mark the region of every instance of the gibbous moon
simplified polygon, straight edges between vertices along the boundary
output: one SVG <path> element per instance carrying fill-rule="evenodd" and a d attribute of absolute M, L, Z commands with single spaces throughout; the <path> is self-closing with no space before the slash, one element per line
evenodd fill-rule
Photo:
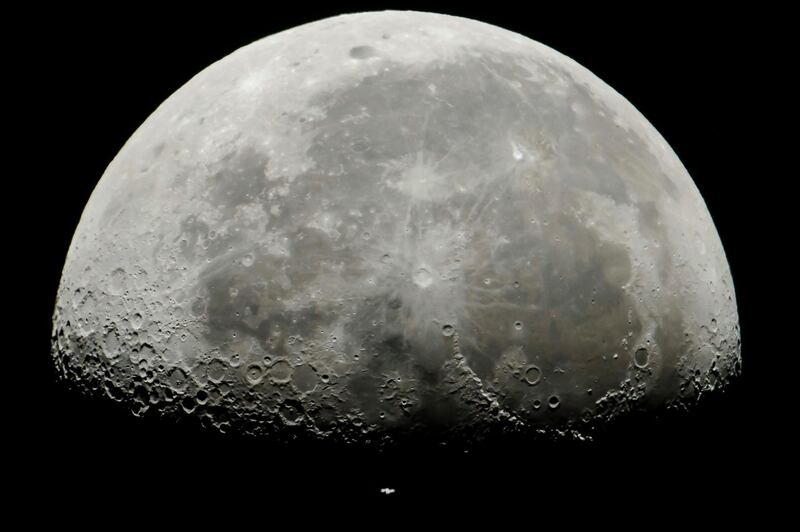
<path fill-rule="evenodd" d="M 86 206 L 67 255 L 55 308 L 52 353 L 60 376 L 85 393 L 124 404 L 136 414 L 191 418 L 223 431 L 258 435 L 280 441 L 302 438 L 378 445 L 419 436 L 470 443 L 498 433 L 585 433 L 629 411 L 679 407 L 725 385 L 740 371 L 740 340 L 734 288 L 723 248 L 704 201 L 681 162 L 656 130 L 628 101 L 572 59 L 524 36 L 469 19 L 429 13 L 387 11 L 338 16 L 287 30 L 243 47 L 198 73 L 154 111 L 112 160 Z"/>

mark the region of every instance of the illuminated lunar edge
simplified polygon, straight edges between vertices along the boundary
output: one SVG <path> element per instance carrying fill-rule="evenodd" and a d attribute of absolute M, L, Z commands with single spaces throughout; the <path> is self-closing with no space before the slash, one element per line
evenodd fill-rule
<path fill-rule="evenodd" d="M 135 412 L 194 418 L 221 430 L 267 436 L 279 441 L 302 438 L 378 444 L 419 435 L 471 443 L 494 433 L 585 434 L 623 412 L 684 404 L 727 384 L 740 370 L 739 328 L 733 284 L 720 239 L 696 186 L 668 144 L 629 102 L 576 62 L 526 37 L 473 20 L 427 13 L 386 11 L 339 16 L 287 30 L 245 46 L 202 71 L 172 95 L 135 132 L 108 167 L 87 204 L 66 259 L 55 309 L 52 352 L 59 376 L 86 393 L 107 396 Z"/>

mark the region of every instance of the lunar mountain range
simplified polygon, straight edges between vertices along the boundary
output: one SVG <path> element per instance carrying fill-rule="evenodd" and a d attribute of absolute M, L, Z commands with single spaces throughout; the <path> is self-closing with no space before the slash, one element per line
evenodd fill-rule
<path fill-rule="evenodd" d="M 733 283 L 721 242 L 702 197 L 681 162 L 652 125 L 625 99 L 574 60 L 524 36 L 469 19 L 429 13 L 385 11 L 338 16 L 290 29 L 247 45 L 203 70 L 174 93 L 136 130 L 105 171 L 84 210 L 66 258 L 53 320 L 52 354 L 59 376 L 84 393 L 124 404 L 136 414 L 189 418 L 220 430 L 287 441 L 302 438 L 381 445 L 416 436 L 471 442 L 499 433 L 590 435 L 593 428 L 628 412 L 680 407 L 726 384 L 741 371 L 739 328 Z"/>

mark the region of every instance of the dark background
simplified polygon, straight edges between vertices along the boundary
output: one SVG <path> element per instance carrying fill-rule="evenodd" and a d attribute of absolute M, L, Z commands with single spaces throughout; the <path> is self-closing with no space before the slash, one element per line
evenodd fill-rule
<path fill-rule="evenodd" d="M 23 373 L 36 387 L 18 395 L 11 410 L 22 413 L 24 429 L 13 434 L 24 450 L 13 461 L 28 497 L 50 504 L 72 501 L 157 501 L 166 496 L 198 502 L 225 497 L 228 501 L 254 500 L 253 512 L 273 498 L 345 497 L 360 504 L 372 498 L 388 500 L 379 488 L 396 488 L 393 501 L 421 495 L 434 502 L 453 497 L 469 505 L 514 493 L 535 506 L 560 500 L 608 500 L 618 508 L 653 507 L 668 515 L 673 504 L 715 512 L 777 504 L 773 494 L 789 471 L 777 455 L 778 446 L 793 442 L 778 433 L 769 383 L 776 377 L 773 353 L 782 352 L 769 311 L 777 273 L 768 274 L 774 232 L 764 230 L 774 216 L 762 184 L 776 172 L 760 144 L 766 132 L 761 121 L 783 101 L 785 79 L 767 64 L 783 13 L 747 8 L 702 11 L 690 5 L 669 4 L 658 9 L 500 4 L 495 2 L 481 8 L 455 3 L 330 3 L 327 7 L 226 4 L 207 8 L 130 5 L 124 9 L 50 8 L 6 21 L 23 29 L 13 48 L 10 84 L 37 102 L 14 158 L 24 163 L 15 184 L 32 190 L 13 189 L 9 209 L 18 213 L 28 244 L 19 284 L 24 285 L 20 320 L 22 347 Z M 726 394 L 711 398 L 690 414 L 657 418 L 639 417 L 611 428 L 593 443 L 538 444 L 514 442 L 468 454 L 418 448 L 386 455 L 354 451 L 274 448 L 265 443 L 137 418 L 113 406 L 76 397 L 55 381 L 49 353 L 52 308 L 66 252 L 82 210 L 105 168 L 130 135 L 164 99 L 210 63 L 259 38 L 299 24 L 342 13 L 386 8 L 435 11 L 478 19 L 529 36 L 575 59 L 631 101 L 665 137 L 696 181 L 719 231 L 733 274 L 742 330 L 743 376 Z M 767 99 L 761 92 L 765 85 L 775 89 Z"/>

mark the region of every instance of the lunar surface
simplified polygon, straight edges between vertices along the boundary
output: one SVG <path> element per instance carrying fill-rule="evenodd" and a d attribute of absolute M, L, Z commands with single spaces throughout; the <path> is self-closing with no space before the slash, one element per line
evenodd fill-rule
<path fill-rule="evenodd" d="M 187 418 L 220 430 L 286 441 L 303 438 L 382 445 L 423 434 L 444 441 L 475 442 L 497 433 L 584 435 L 631 410 L 655 411 L 686 406 L 710 391 L 726 386 L 741 369 L 739 330 L 734 288 L 719 236 L 697 187 L 665 140 L 629 102 L 572 59 L 526 37 L 473 20 L 429 13 L 386 11 L 339 16 L 290 29 L 245 46 L 203 70 L 173 94 L 139 127 L 107 168 L 85 208 L 67 256 L 55 306 L 52 353 L 59 376 L 82 392 L 122 403 L 136 414 Z"/>

